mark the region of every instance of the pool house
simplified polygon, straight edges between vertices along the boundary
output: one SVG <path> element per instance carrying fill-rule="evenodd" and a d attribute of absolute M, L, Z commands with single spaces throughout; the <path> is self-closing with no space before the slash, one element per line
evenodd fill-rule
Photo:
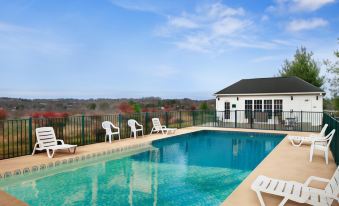
<path fill-rule="evenodd" d="M 323 101 L 324 91 L 297 77 L 273 77 L 269 78 L 243 79 L 215 93 L 216 103 L 216 108 L 218 120 L 225 123 L 232 123 L 237 122 L 240 124 L 251 125 L 255 124 L 266 125 L 271 125 L 275 124 L 286 129 L 292 129 L 302 127 L 307 127 L 318 126 L 322 124 L 322 118 L 317 115 L 323 113 Z"/>

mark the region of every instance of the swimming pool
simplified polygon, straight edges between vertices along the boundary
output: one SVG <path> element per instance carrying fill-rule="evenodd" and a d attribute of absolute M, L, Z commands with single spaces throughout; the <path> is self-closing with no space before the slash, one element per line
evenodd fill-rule
<path fill-rule="evenodd" d="M 1 189 L 5 191 L 30 205 L 140 205 L 220 205 L 227 197 L 242 181 L 267 155 L 282 139 L 285 135 L 255 133 L 208 131 L 200 131 L 155 141 L 147 148 L 130 154 L 130 155 L 113 158 L 109 155 L 95 161 L 81 163 L 70 166 L 61 166 L 56 170 L 47 170 L 34 174 L 21 177 L 13 177 L 8 181 L 0 182 Z"/>

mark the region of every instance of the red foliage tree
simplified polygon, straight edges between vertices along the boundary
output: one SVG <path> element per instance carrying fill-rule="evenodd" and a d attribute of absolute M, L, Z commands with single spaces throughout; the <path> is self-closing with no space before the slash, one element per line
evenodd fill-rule
<path fill-rule="evenodd" d="M 192 104 L 190 109 L 192 110 L 196 110 L 197 109 L 196 105 L 193 104 L 193 106 Z"/>
<path fill-rule="evenodd" d="M 39 112 L 36 112 L 31 114 L 31 116 L 34 118 L 61 118 L 61 117 L 65 118 L 69 116 L 70 115 L 66 112 L 45 112 L 41 113 Z"/>
<path fill-rule="evenodd" d="M 133 113 L 134 109 L 133 108 L 130 104 L 126 102 L 121 102 L 123 103 L 120 103 L 119 107 L 118 107 L 121 112 L 124 113 Z"/>
<path fill-rule="evenodd" d="M 1 108 L 0 109 L 0 120 L 2 120 L 6 119 L 8 115 L 5 109 Z"/>
<path fill-rule="evenodd" d="M 42 113 L 38 112 L 35 112 L 31 114 L 32 118 L 38 118 L 42 117 Z"/>
<path fill-rule="evenodd" d="M 142 112 L 149 112 L 149 109 L 147 108 L 142 108 Z"/>

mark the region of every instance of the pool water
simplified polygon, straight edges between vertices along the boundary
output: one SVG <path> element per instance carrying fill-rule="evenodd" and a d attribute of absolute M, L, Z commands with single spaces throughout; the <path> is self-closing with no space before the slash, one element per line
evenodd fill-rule
<path fill-rule="evenodd" d="M 45 206 L 50 205 L 174 205 L 220 205 L 227 197 L 272 150 L 282 139 L 284 135 L 253 133 L 209 131 L 201 131 L 156 141 L 148 149 L 132 155 L 113 160 L 107 157 L 90 164 L 81 164 L 52 173 L 44 172 L 37 177 L 24 179 L 19 181 L 14 180 L 0 186 L 4 190 L 32 206 L 37 205 Z"/>

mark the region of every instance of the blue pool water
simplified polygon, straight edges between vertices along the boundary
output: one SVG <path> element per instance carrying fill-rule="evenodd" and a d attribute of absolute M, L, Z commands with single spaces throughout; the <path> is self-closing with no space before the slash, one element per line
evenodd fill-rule
<path fill-rule="evenodd" d="M 242 181 L 282 139 L 285 135 L 251 133 L 206 131 L 201 131 L 156 141 L 151 146 L 133 154 L 113 160 L 109 155 L 90 163 L 73 164 L 67 168 L 60 165 L 58 171 L 50 171 L 40 172 L 34 176 L 28 176 L 16 181 L 14 177 L 6 183 L 0 183 L 0 187 L 4 190 L 30 205 L 39 205 L 43 206 L 52 205 L 174 205 L 220 205 L 227 197 Z"/>

